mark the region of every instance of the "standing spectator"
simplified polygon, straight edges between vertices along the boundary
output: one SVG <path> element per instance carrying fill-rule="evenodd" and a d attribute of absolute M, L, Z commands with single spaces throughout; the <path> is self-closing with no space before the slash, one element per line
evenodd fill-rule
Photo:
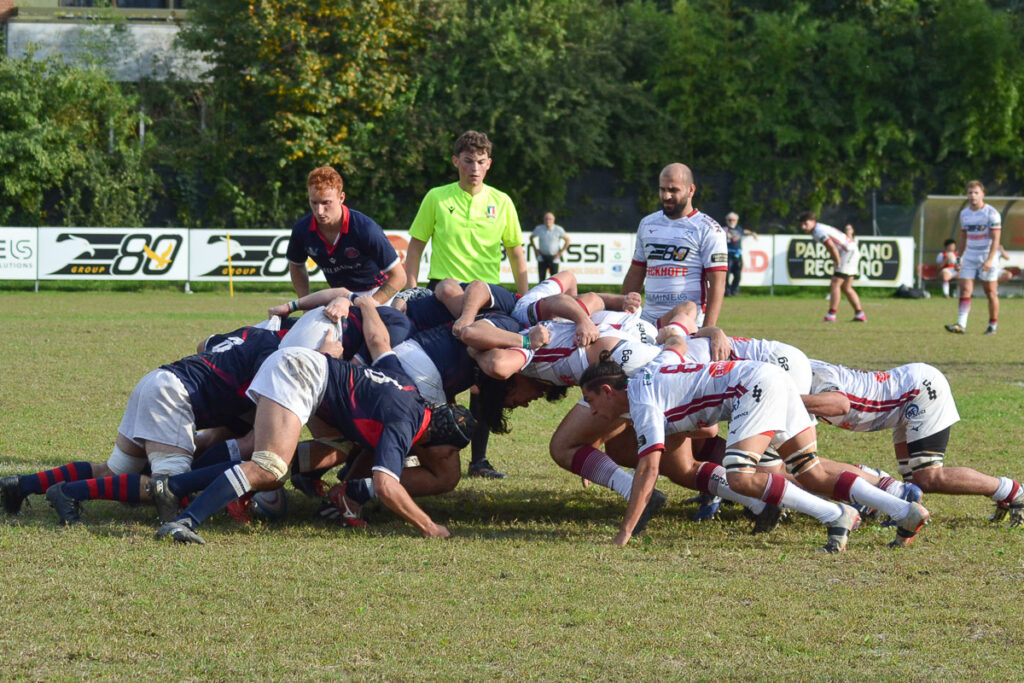
<path fill-rule="evenodd" d="M 313 170 L 306 180 L 311 211 L 294 225 L 287 251 L 291 280 L 298 299 L 310 293 L 310 282 L 306 266 L 307 258 L 312 258 L 322 270 L 331 288 L 344 287 L 356 294 L 371 295 L 381 304 L 390 301 L 406 284 L 406 274 L 398 255 L 378 224 L 367 216 L 344 205 L 343 178 L 333 167 L 325 166 Z"/>
<path fill-rule="evenodd" d="M 536 226 L 531 234 L 530 242 L 537 255 L 539 283 L 547 278 L 548 274 L 553 275 L 558 272 L 561 258 L 571 242 L 564 229 L 555 223 L 555 215 L 548 211 L 544 216 L 544 223 Z"/>
<path fill-rule="evenodd" d="M 458 182 L 430 189 L 424 198 L 411 227 L 406 264 L 409 287 L 416 287 L 419 279 L 420 261 L 427 241 L 433 240 L 428 287 L 432 286 L 442 279 L 451 277 L 463 283 L 478 280 L 492 284 L 500 283 L 501 247 L 507 251 L 519 295 L 525 294 L 529 289 L 521 228 L 515 207 L 508 195 L 483 183 L 491 164 L 492 144 L 485 133 L 469 130 L 460 135 L 455 144 L 452 162 L 459 174 Z M 490 478 L 504 478 L 504 474 L 494 469 L 486 459 L 487 429 L 482 419 L 478 419 L 473 441 L 469 475 Z M 480 417 L 480 404 L 477 394 L 472 394 L 470 407 L 476 417 Z"/>
<path fill-rule="evenodd" d="M 643 319 L 660 327 L 671 320 L 676 312 L 689 302 L 697 304 L 697 324 L 716 325 L 725 293 L 728 261 L 725 233 L 716 221 L 693 207 L 692 200 L 696 190 L 692 171 L 682 163 L 673 163 L 664 168 L 659 177 L 659 193 L 662 209 L 642 219 L 638 228 L 636 246 L 631 264 L 624 278 L 622 294 L 645 291 Z"/>
<path fill-rule="evenodd" d="M 999 308 L 998 291 L 998 256 L 1000 247 L 1001 217 L 997 210 L 984 202 L 984 186 L 979 180 L 971 180 L 966 187 L 969 205 L 960 212 L 961 234 L 958 246 L 962 255 L 958 282 L 960 293 L 957 323 L 944 326 L 949 332 L 965 334 L 975 280 L 979 280 L 988 299 L 989 323 L 984 335 L 996 334 Z"/>
<path fill-rule="evenodd" d="M 851 238 L 834 227 L 819 222 L 813 212 L 808 211 L 799 216 L 801 228 L 804 232 L 812 235 L 815 240 L 823 243 L 834 261 L 834 271 L 831 281 L 829 310 L 823 322 L 835 322 L 837 310 L 841 294 L 845 294 L 855 312 L 854 322 L 866 322 L 866 317 L 857 294 L 853 287 L 853 280 L 858 274 L 859 253 L 855 237 Z"/>
<path fill-rule="evenodd" d="M 959 268 L 959 264 L 960 258 L 957 249 L 957 242 L 951 238 L 944 241 L 944 250 L 938 254 L 936 261 L 942 283 L 942 290 L 945 298 L 951 298 L 950 287 L 950 282 L 956 278 Z"/>
<path fill-rule="evenodd" d="M 738 226 L 738 214 L 731 212 L 726 215 L 726 235 L 728 255 L 728 275 L 729 279 L 726 289 L 725 296 L 738 296 L 743 266 L 742 238 L 748 235 L 757 238 L 757 233 Z"/>

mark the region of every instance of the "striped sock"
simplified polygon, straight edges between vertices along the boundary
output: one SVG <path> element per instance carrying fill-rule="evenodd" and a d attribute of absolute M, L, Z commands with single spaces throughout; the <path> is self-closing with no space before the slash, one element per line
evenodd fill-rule
<path fill-rule="evenodd" d="M 62 482 L 72 482 L 92 478 L 92 465 L 87 462 L 72 462 L 57 468 L 39 472 L 35 474 L 21 476 L 19 482 L 22 493 L 27 494 L 43 494 L 52 485 Z"/>
<path fill-rule="evenodd" d="M 186 517 L 191 519 L 193 529 L 217 512 L 226 507 L 230 503 L 250 491 L 252 487 L 240 466 L 236 465 L 218 475 L 184 511 L 176 521 L 180 521 Z"/>
<path fill-rule="evenodd" d="M 141 475 L 137 474 L 122 474 L 96 479 L 87 479 L 66 483 L 63 489 L 65 494 L 70 498 L 81 501 L 88 500 L 114 500 L 129 503 L 136 503 L 140 501 Z"/>
<path fill-rule="evenodd" d="M 233 439 L 229 439 L 222 442 L 215 444 L 203 452 L 195 461 L 193 465 L 193 469 L 200 469 L 212 465 L 224 462 L 238 462 L 242 460 L 237 440 Z"/>

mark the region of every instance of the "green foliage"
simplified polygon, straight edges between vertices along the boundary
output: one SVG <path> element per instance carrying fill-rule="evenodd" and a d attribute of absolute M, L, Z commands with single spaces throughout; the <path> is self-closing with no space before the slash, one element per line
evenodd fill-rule
<path fill-rule="evenodd" d="M 155 176 L 146 165 L 136 132 L 139 117 L 137 97 L 126 93 L 99 68 L 76 68 L 61 61 L 4 58 L 0 60 L 0 221 L 7 224 L 42 225 L 54 223 L 115 226 L 144 224 L 150 212 Z"/>

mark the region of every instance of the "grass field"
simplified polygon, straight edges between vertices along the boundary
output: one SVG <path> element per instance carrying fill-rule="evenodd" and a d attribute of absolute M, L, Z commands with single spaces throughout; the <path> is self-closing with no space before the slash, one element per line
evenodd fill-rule
<path fill-rule="evenodd" d="M 817 555 L 825 531 L 807 518 L 789 522 L 767 537 L 751 537 L 738 509 L 727 509 L 721 522 L 691 523 L 690 493 L 661 481 L 670 498 L 666 511 L 624 550 L 610 546 L 625 506 L 608 490 L 581 489 L 579 479 L 557 468 L 547 456 L 547 439 L 577 394 L 560 405 L 536 404 L 515 414 L 512 434 L 491 440 L 491 460 L 511 476 L 497 483 L 465 479 L 453 493 L 421 501 L 430 514 L 453 530 L 448 541 L 427 541 L 383 510 L 368 531 L 348 532 L 310 520 L 315 505 L 292 492 L 289 519 L 279 524 L 242 527 L 220 518 L 204 526 L 205 547 L 157 544 L 153 511 L 105 502 L 88 503 L 84 527 L 59 530 L 54 513 L 40 497 L 19 518 L 0 517 L 0 679 L 136 678 L 141 679 L 576 679 L 1020 680 L 1024 660 L 1020 597 L 1024 573 L 1024 531 L 986 521 L 993 505 L 983 498 L 926 496 L 934 521 L 908 550 L 887 550 L 892 531 L 867 524 L 855 533 L 844 555 Z M 75 460 L 106 460 L 129 392 L 146 371 L 190 353 L 199 339 L 257 320 L 285 295 L 45 291 L 0 293 L 0 473 L 29 472 Z M 868 299 L 869 324 L 820 324 L 826 304 L 815 298 L 740 297 L 726 300 L 722 324 L 733 334 L 780 339 L 827 360 L 880 370 L 913 361 L 928 361 L 948 374 L 960 411 L 946 461 L 1020 479 L 1024 474 L 1023 365 L 1019 341 L 1024 312 L 1019 300 L 1004 301 L 999 335 L 983 338 L 984 302 L 976 299 L 968 336 L 950 336 L 940 325 L 954 318 L 956 301 Z M 837 459 L 875 464 L 896 472 L 888 434 L 850 434 L 823 425 L 818 435 L 822 453 Z"/>

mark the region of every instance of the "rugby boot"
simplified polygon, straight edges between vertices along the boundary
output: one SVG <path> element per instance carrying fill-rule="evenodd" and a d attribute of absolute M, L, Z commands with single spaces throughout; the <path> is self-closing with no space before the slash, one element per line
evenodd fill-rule
<path fill-rule="evenodd" d="M 860 517 L 857 511 L 851 506 L 840 503 L 839 505 L 842 510 L 842 515 L 836 520 L 830 523 L 827 529 L 827 543 L 821 548 L 822 552 L 833 554 L 845 551 L 850 533 L 859 526 Z"/>
<path fill-rule="evenodd" d="M 82 523 L 80 517 L 81 507 L 80 502 L 67 496 L 63 490 L 65 483 L 61 482 L 48 488 L 45 495 L 50 504 L 57 512 L 60 518 L 61 524 L 68 526 L 77 525 Z"/>
<path fill-rule="evenodd" d="M 636 524 L 633 530 L 633 536 L 641 533 L 646 529 L 650 521 L 665 505 L 667 501 L 667 495 L 657 489 L 654 489 L 648 502 Z"/>
<path fill-rule="evenodd" d="M 146 486 L 146 490 L 156 507 L 160 523 L 165 524 L 175 519 L 180 511 L 180 499 L 170 489 L 168 485 L 169 474 L 158 474 L 152 476 Z"/>
<path fill-rule="evenodd" d="M 918 503 L 910 503 L 910 512 L 904 520 L 900 521 L 897 527 L 897 535 L 895 539 L 889 543 L 889 548 L 898 548 L 908 546 L 916 537 L 921 528 L 930 521 L 930 514 L 923 506 Z"/>
<path fill-rule="evenodd" d="M 0 478 L 0 496 L 4 508 L 7 513 L 11 515 L 16 515 L 20 513 L 21 507 L 23 502 L 27 496 L 20 490 L 20 475 L 14 474 Z"/>
<path fill-rule="evenodd" d="M 182 520 L 169 522 L 162 525 L 155 534 L 155 538 L 159 540 L 166 538 L 170 538 L 176 543 L 205 545 L 205 541 L 192 529 L 190 520 L 187 518 Z"/>

